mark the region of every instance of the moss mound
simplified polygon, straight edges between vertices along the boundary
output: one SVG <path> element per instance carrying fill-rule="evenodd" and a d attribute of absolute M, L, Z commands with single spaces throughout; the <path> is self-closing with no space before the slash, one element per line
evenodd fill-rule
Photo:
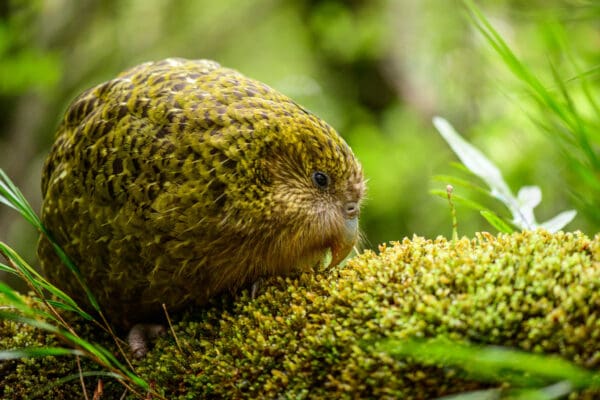
<path fill-rule="evenodd" d="M 540 353 L 557 354 L 586 368 L 596 369 L 600 362 L 600 236 L 590 239 L 581 233 L 549 233 L 538 231 L 496 237 L 486 234 L 452 243 L 444 239 L 428 240 L 419 237 L 382 247 L 380 254 L 367 252 L 351 260 L 344 266 L 323 274 L 305 274 L 295 279 L 274 279 L 263 285 L 261 296 L 251 301 L 245 293 L 235 301 L 222 299 L 203 311 L 185 316 L 175 327 L 181 350 L 171 336 L 160 340 L 144 360 L 137 363 L 137 372 L 169 399 L 222 398 L 402 398 L 426 399 L 479 388 L 499 386 L 503 382 L 479 382 L 468 379 L 455 369 L 421 364 L 413 360 L 398 360 L 372 350 L 368 344 L 383 338 L 423 338 L 440 336 L 473 343 L 502 345 Z M 28 376 L 30 381 L 20 394 L 32 389 L 31 374 L 46 375 L 50 364 L 66 375 L 65 362 L 76 370 L 72 358 L 63 358 L 4 363 L 1 368 L 0 393 L 11 393 Z M 1 331 L 0 348 L 22 347 L 18 340 L 19 335 L 4 322 Z M 32 344 L 49 341 L 44 336 L 30 334 Z M 600 392 L 578 393 L 577 398 L 595 398 Z M 116 385 L 105 393 L 119 395 L 124 391 Z M 73 385 L 73 398 L 81 398 L 81 388 Z M 32 383 L 42 384 L 41 377 Z"/>

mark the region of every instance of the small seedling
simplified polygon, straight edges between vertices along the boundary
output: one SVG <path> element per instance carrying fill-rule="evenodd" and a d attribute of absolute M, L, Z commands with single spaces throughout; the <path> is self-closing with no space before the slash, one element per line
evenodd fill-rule
<path fill-rule="evenodd" d="M 490 210 L 471 201 L 474 208 L 478 209 L 486 220 L 497 229 L 502 232 L 512 232 L 511 225 L 521 230 L 534 230 L 540 228 L 546 229 L 550 232 L 557 232 L 573 220 L 576 215 L 576 211 L 572 210 L 565 211 L 542 223 L 538 223 L 534 214 L 534 208 L 538 206 L 542 199 L 541 189 L 537 186 L 525 186 L 519 189 L 517 196 L 514 196 L 508 185 L 505 181 L 499 168 L 490 161 L 484 154 L 461 137 L 455 130 L 448 121 L 440 117 L 434 117 L 433 122 L 439 133 L 447 142 L 466 168 L 484 182 L 488 187 L 487 195 L 498 200 L 508 208 L 512 216 L 511 221 L 505 221 Z"/>

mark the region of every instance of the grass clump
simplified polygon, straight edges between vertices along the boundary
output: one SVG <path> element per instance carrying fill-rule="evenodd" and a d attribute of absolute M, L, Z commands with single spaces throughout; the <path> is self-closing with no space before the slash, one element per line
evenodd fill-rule
<path fill-rule="evenodd" d="M 260 296 L 252 301 L 245 292 L 237 299 L 222 297 L 205 309 L 189 314 L 174 326 L 181 350 L 171 337 L 161 339 L 147 357 L 135 364 L 136 372 L 159 393 L 170 399 L 213 398 L 406 398 L 427 399 L 474 390 L 492 389 L 500 396 L 513 390 L 553 388 L 558 384 L 575 398 L 590 398 L 600 395 L 594 370 L 600 363 L 600 236 L 591 239 L 580 233 L 551 233 L 536 231 L 501 235 L 478 234 L 476 238 L 451 241 L 441 238 L 430 240 L 418 237 L 382 247 L 380 253 L 368 252 L 325 274 L 305 274 L 295 279 L 274 278 L 265 285 Z M 519 371 L 509 373 L 507 365 L 458 360 L 456 346 L 484 346 L 477 352 L 484 352 L 489 344 L 562 358 L 553 374 L 539 372 L 539 359 L 519 358 Z M 439 357 L 440 346 L 421 346 L 418 355 L 392 349 L 399 344 L 428 339 L 447 340 L 447 358 Z M 13 364 L 13 368 L 5 371 L 2 387 L 18 382 L 24 371 Z M 10 337 L 1 341 L 3 348 L 10 347 Z"/>
<path fill-rule="evenodd" d="M 7 360 L 0 368 L 6 368 L 6 364 L 13 360 L 27 358 L 31 359 L 64 355 L 74 356 L 79 372 L 62 378 L 56 384 L 78 379 L 84 398 L 88 399 L 84 376 L 109 378 L 117 381 L 129 391 L 141 397 L 140 388 L 145 393 L 153 393 L 148 383 L 138 377 L 133 371 L 127 354 L 101 310 L 94 296 L 80 276 L 78 268 L 54 240 L 21 192 L 0 168 L 0 203 L 12 208 L 18 212 L 52 244 L 63 267 L 69 269 L 77 278 L 81 285 L 81 289 L 96 312 L 98 320 L 81 308 L 73 299 L 50 282 L 8 245 L 0 241 L 0 254 L 7 263 L 0 261 L 0 271 L 18 276 L 27 284 L 31 291 L 31 297 L 27 299 L 21 296 L 5 284 L 0 281 L 0 320 L 5 324 L 16 323 L 20 326 L 37 329 L 47 332 L 49 337 L 60 338 L 61 342 L 52 347 L 46 343 L 37 345 L 19 346 L 0 346 L 0 360 Z M 75 328 L 64 314 L 70 314 L 94 324 L 97 330 L 109 335 L 112 339 L 111 344 L 116 345 L 124 362 L 118 360 L 115 354 L 104 347 L 87 340 L 78 333 L 83 330 Z M 80 356 L 90 359 L 102 371 L 84 371 L 81 367 Z M 9 385 L 5 389 L 12 393 L 13 388 Z"/>

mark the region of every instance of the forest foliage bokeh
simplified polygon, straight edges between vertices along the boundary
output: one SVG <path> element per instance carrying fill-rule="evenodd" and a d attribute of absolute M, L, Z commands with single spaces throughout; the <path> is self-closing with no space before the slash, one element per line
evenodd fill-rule
<path fill-rule="evenodd" d="M 451 163 L 457 160 L 430 123 L 434 115 L 443 116 L 499 166 L 513 189 L 532 183 L 540 186 L 544 196 L 539 212 L 542 220 L 568 208 L 577 208 L 571 195 L 587 188 L 576 180 L 557 142 L 534 123 L 540 111 L 470 22 L 462 2 L 451 0 L 217 0 L 4 0 L 0 2 L 0 166 L 19 185 L 36 210 L 40 208 L 40 172 L 56 128 L 68 104 L 78 93 L 140 62 L 170 57 L 209 58 L 264 82 L 295 99 L 334 126 L 350 144 L 363 165 L 368 182 L 368 198 L 361 217 L 366 247 L 416 234 L 428 237 L 449 236 L 452 226 L 448 204 L 428 191 L 446 184 L 432 179 L 434 175 L 452 173 Z M 571 87 L 582 72 L 590 71 L 592 88 L 599 94 L 600 36 L 600 10 L 591 0 L 480 0 L 477 5 L 526 65 L 549 87 L 553 88 L 552 69 Z M 35 260 L 36 234 L 11 210 L 4 206 L 0 210 L 0 240 L 8 242 L 29 260 Z M 458 206 L 459 233 L 466 236 L 482 230 L 494 231 L 477 212 Z M 600 222 L 582 212 L 566 229 L 597 233 Z"/>

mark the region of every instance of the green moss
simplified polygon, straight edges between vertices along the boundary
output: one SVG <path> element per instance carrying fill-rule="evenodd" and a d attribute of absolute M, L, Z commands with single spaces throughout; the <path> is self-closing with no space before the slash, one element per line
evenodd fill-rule
<path fill-rule="evenodd" d="M 182 349 L 178 349 L 172 337 L 160 340 L 146 358 L 137 364 L 137 372 L 169 399 L 190 399 L 202 397 L 233 398 L 428 398 L 485 387 L 498 386 L 503 382 L 478 382 L 469 379 L 456 369 L 422 365 L 410 359 L 400 361 L 373 351 L 367 344 L 382 338 L 420 338 L 441 336 L 474 343 L 503 345 L 540 353 L 557 354 L 589 369 L 599 368 L 600 353 L 600 235 L 591 240 L 581 233 L 529 233 L 493 236 L 482 233 L 475 238 L 449 242 L 445 239 L 427 240 L 419 237 L 382 247 L 379 255 L 369 251 L 324 274 L 305 274 L 295 279 L 275 278 L 263 285 L 261 296 L 251 301 L 245 292 L 235 301 L 223 297 L 197 314 L 188 314 L 174 327 Z M 15 362 L 2 365 L 4 394 L 33 372 L 44 375 L 51 364 L 65 375 L 76 371 L 72 358 Z M 0 347 L 7 348 L 48 341 L 44 336 L 21 327 L 11 330 L 11 322 L 2 322 Z M 31 390 L 44 383 L 38 378 L 21 391 Z M 600 393 L 581 393 L 578 398 L 592 398 Z M 73 384 L 76 394 L 82 389 Z"/>

